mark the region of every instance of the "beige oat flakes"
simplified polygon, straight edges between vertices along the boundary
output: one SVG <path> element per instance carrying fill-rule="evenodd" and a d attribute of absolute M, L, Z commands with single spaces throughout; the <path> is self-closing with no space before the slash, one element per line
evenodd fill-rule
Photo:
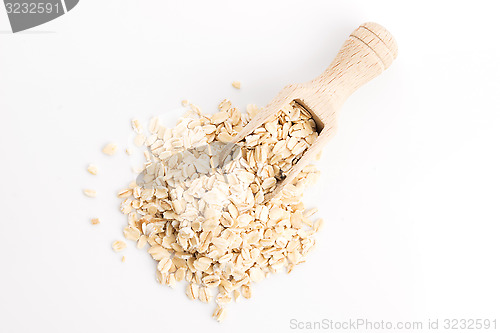
<path fill-rule="evenodd" d="M 219 305 L 225 305 L 229 304 L 232 300 L 232 299 L 229 293 L 225 291 L 220 293 L 216 296 L 216 303 Z"/>
<path fill-rule="evenodd" d="M 241 88 L 241 84 L 240 81 L 233 81 L 232 84 L 233 87 L 237 89 L 240 89 Z"/>
<path fill-rule="evenodd" d="M 138 134 L 142 133 L 143 131 L 143 129 L 142 125 L 138 119 L 133 119 L 131 122 L 132 129 Z"/>
<path fill-rule="evenodd" d="M 125 238 L 134 241 L 138 241 L 141 236 L 141 234 L 140 230 L 133 226 L 128 226 L 124 228 L 123 233 Z M 146 238 L 147 237 L 144 237 L 144 243 Z M 139 243 L 138 246 L 139 248 Z"/>
<path fill-rule="evenodd" d="M 318 220 L 314 222 L 313 228 L 315 232 L 317 232 L 321 231 L 324 226 L 324 220 L 321 218 L 319 219 Z"/>
<path fill-rule="evenodd" d="M 125 189 L 118 192 L 117 197 L 120 198 L 126 198 L 132 195 L 133 191 L 133 189 L 132 189 L 128 188 L 130 189 Z"/>
<path fill-rule="evenodd" d="M 186 277 L 187 268 L 183 267 L 181 267 L 177 269 L 174 276 L 175 276 L 176 281 L 180 282 L 181 281 Z"/>
<path fill-rule="evenodd" d="M 100 220 L 97 218 L 92 218 L 91 220 L 91 224 L 94 225 L 100 224 Z"/>
<path fill-rule="evenodd" d="M 117 240 L 119 241 L 114 241 L 112 244 L 112 248 L 115 252 L 119 252 L 124 250 L 127 246 L 125 242 L 121 241 Z"/>
<path fill-rule="evenodd" d="M 199 287 L 197 284 L 191 283 L 187 285 L 186 291 L 186 295 L 187 295 L 189 299 L 194 300 L 198 298 L 199 292 Z"/>
<path fill-rule="evenodd" d="M 83 192 L 87 197 L 94 198 L 97 196 L 97 192 L 95 190 L 89 189 L 84 189 Z"/>
<path fill-rule="evenodd" d="M 199 299 L 204 303 L 209 303 L 212 297 L 210 291 L 211 290 L 207 287 L 201 287 L 199 290 Z"/>
<path fill-rule="evenodd" d="M 241 292 L 240 291 L 236 289 L 236 290 L 233 291 L 233 297 L 236 303 L 238 301 L 241 294 Z"/>
<path fill-rule="evenodd" d="M 213 316 L 218 322 L 222 322 L 226 318 L 227 314 L 226 310 L 223 307 L 219 306 L 218 305 L 213 314 Z"/>
<path fill-rule="evenodd" d="M 218 112 L 212 115 L 203 114 L 197 106 L 186 101 L 182 104 L 190 109 L 174 128 L 165 128 L 157 117 L 151 119 L 148 127 L 150 134 L 135 132 L 144 136 L 135 143 L 145 148 L 145 165 L 135 171 L 142 172 L 141 179 L 118 193 L 123 202 L 120 210 L 128 216 L 128 224 L 123 231 L 126 239 L 137 241 L 137 247 L 142 248 L 149 244 L 148 252 L 157 263 L 157 278 L 159 283 L 173 287 L 178 281 L 187 280 L 186 296 L 207 303 L 214 300 L 218 306 L 214 314 L 215 320 L 222 321 L 227 311 L 222 307 L 241 296 L 248 299 L 252 297 L 251 284 L 263 281 L 269 275 L 282 271 L 291 272 L 295 266 L 302 263 L 315 244 L 314 234 L 323 226 L 322 220 L 310 221 L 315 209 L 306 210 L 302 200 L 303 189 L 317 178 L 318 172 L 313 165 L 306 166 L 290 185 L 269 202 L 264 203 L 264 196 L 274 190 L 279 182 L 316 139 L 317 135 L 311 115 L 297 104 L 287 106 L 239 143 L 238 147 L 220 167 L 217 156 L 226 144 L 262 109 L 254 105 L 247 105 L 247 112 L 242 112 L 229 101 L 225 100 L 220 103 Z"/>
<path fill-rule="evenodd" d="M 141 249 L 144 248 L 144 247 L 147 243 L 147 237 L 145 235 L 141 235 L 138 240 L 137 244 L 137 248 Z"/>
<path fill-rule="evenodd" d="M 241 288 L 241 295 L 246 298 L 249 299 L 250 299 L 252 295 L 250 286 L 248 285 L 243 285 Z"/>
<path fill-rule="evenodd" d="M 146 136 L 142 134 L 137 134 L 134 139 L 134 144 L 139 147 L 143 145 L 144 144 L 146 140 Z"/>
<path fill-rule="evenodd" d="M 87 170 L 90 174 L 95 175 L 97 175 L 98 171 L 98 168 L 93 164 L 89 164 L 87 168 Z"/>
<path fill-rule="evenodd" d="M 161 273 L 168 274 L 170 267 L 171 269 L 172 264 L 172 260 L 169 258 L 163 258 L 162 260 L 158 262 L 157 268 Z"/>
<path fill-rule="evenodd" d="M 308 218 L 315 214 L 318 210 L 315 206 L 314 208 L 309 209 L 304 212 L 303 215 L 304 218 Z"/>
<path fill-rule="evenodd" d="M 110 156 L 115 154 L 117 150 L 117 145 L 113 143 L 109 143 L 105 145 L 102 150 L 103 153 Z"/>
<path fill-rule="evenodd" d="M 172 273 L 171 273 L 167 275 L 166 278 L 165 284 L 168 286 L 173 288 L 176 284 L 177 281 L 174 274 Z"/>

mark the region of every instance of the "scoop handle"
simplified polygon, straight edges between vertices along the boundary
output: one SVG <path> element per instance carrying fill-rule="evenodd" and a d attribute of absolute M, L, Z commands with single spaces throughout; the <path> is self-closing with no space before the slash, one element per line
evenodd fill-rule
<path fill-rule="evenodd" d="M 320 76 L 310 82 L 316 88 L 319 93 L 328 95 L 336 105 L 336 111 L 348 97 L 358 88 L 380 74 L 391 65 L 393 61 L 397 56 L 398 50 L 396 42 L 390 33 L 383 27 L 377 23 L 369 22 L 361 25 L 352 32 L 331 64 Z"/>
<path fill-rule="evenodd" d="M 321 150 L 329 140 L 336 133 L 337 116 L 336 114 L 346 99 L 361 86 L 380 74 L 392 64 L 398 53 L 397 44 L 391 34 L 383 27 L 377 23 L 369 22 L 361 25 L 352 32 L 331 64 L 322 74 L 313 80 L 303 85 L 307 92 L 300 90 L 302 99 L 310 108 L 316 120 L 319 120 L 323 129 L 317 139 L 306 151 L 297 163 L 291 169 L 286 178 L 281 181 L 273 192 L 266 195 L 265 201 L 272 199 L 276 193 L 280 193 Z"/>

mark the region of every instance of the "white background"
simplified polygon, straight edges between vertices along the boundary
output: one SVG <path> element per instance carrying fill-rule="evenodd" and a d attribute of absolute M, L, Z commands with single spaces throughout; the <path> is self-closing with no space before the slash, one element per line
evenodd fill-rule
<path fill-rule="evenodd" d="M 289 332 L 290 320 L 309 321 L 366 318 L 372 320 L 425 320 L 429 318 L 500 318 L 500 225 L 500 55 L 498 7 L 494 1 L 194 1 L 82 0 L 72 11 L 58 19 L 23 33 L 11 34 L 5 9 L 0 6 L 0 49 L 1 175 L 2 239 L 0 243 L 0 321 L 3 332 L 173 332 L 182 330 L 212 332 Z M 317 206 L 326 224 L 308 261 L 292 273 L 275 276 L 255 286 L 253 298 L 230 306 L 227 321 L 220 326 L 210 316 L 214 306 L 187 300 L 182 287 L 174 290 L 156 284 L 154 260 L 128 242 L 125 264 L 111 249 L 112 241 L 122 238 L 121 231 L 126 222 L 114 193 L 133 178 L 130 159 L 124 152 L 132 117 L 147 117 L 179 108 L 181 99 L 188 98 L 210 113 L 226 96 L 242 107 L 249 103 L 264 105 L 286 84 L 310 80 L 328 66 L 348 34 L 364 21 L 376 21 L 391 31 L 399 43 L 399 56 L 390 69 L 355 93 L 344 105 L 337 135 L 322 154 L 320 184 L 310 189 L 305 203 Z M 118 155 L 109 158 L 100 152 L 104 143 L 115 141 L 121 146 Z M 82 188 L 95 188 L 100 193 L 95 200 L 82 196 Z M 89 161 L 98 165 L 101 174 L 93 177 L 85 171 Z M 243 82 L 240 92 L 230 86 L 233 79 Z M 99 216 L 102 225 L 91 226 L 89 218 Z"/>

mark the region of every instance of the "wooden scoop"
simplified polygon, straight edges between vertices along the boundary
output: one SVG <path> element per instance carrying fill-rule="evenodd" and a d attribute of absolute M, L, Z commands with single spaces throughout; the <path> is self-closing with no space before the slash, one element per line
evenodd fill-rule
<path fill-rule="evenodd" d="M 329 67 L 318 77 L 308 83 L 287 85 L 269 104 L 246 125 L 223 151 L 221 158 L 225 158 L 235 144 L 250 134 L 286 105 L 295 101 L 312 115 L 319 135 L 316 141 L 308 148 L 300 159 L 289 171 L 286 178 L 278 182 L 276 189 L 265 196 L 265 201 L 270 200 L 276 194 L 281 192 L 320 151 L 331 137 L 336 133 L 337 125 L 337 115 L 345 100 L 358 88 L 380 74 L 389 67 L 397 55 L 397 44 L 389 32 L 383 27 L 376 23 L 369 22 L 363 24 L 352 32 Z"/>

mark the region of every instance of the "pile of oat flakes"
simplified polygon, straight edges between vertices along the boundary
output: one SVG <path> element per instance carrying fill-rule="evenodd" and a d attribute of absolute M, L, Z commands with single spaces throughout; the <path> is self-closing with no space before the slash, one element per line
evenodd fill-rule
<path fill-rule="evenodd" d="M 315 244 L 314 235 L 322 227 L 323 219 L 311 220 L 316 209 L 306 210 L 301 199 L 305 187 L 314 182 L 319 174 L 314 165 L 307 166 L 288 187 L 268 202 L 264 202 L 264 196 L 274 190 L 278 181 L 284 178 L 291 167 L 317 138 L 314 121 L 309 113 L 295 103 L 283 109 L 241 142 L 223 162 L 219 161 L 220 152 L 260 109 L 250 104 L 245 112 L 241 112 L 225 99 L 219 106 L 219 112 L 212 115 L 202 114 L 198 107 L 186 101 L 182 104 L 189 109 L 174 128 L 165 128 L 157 117 L 151 120 L 148 127 L 149 135 L 136 119 L 131 122 L 136 135 L 134 141 L 135 145 L 146 147 L 144 168 L 140 177 L 117 195 L 122 198 L 121 211 L 128 216 L 128 225 L 124 230 L 124 237 L 137 243 L 137 248 L 143 248 L 149 243 L 148 251 L 157 263 L 157 278 L 160 283 L 172 287 L 183 280 L 187 280 L 186 294 L 191 299 L 209 303 L 215 298 L 216 308 L 213 315 L 218 322 L 226 317 L 225 305 L 241 297 L 251 298 L 251 284 L 259 282 L 271 274 L 283 270 L 290 272 L 297 265 L 305 261 L 305 257 Z M 127 246 L 122 240 L 112 244 L 116 252 Z M 89 173 L 97 172 L 96 166 L 90 166 Z M 117 147 L 106 147 L 107 152 Z"/>

